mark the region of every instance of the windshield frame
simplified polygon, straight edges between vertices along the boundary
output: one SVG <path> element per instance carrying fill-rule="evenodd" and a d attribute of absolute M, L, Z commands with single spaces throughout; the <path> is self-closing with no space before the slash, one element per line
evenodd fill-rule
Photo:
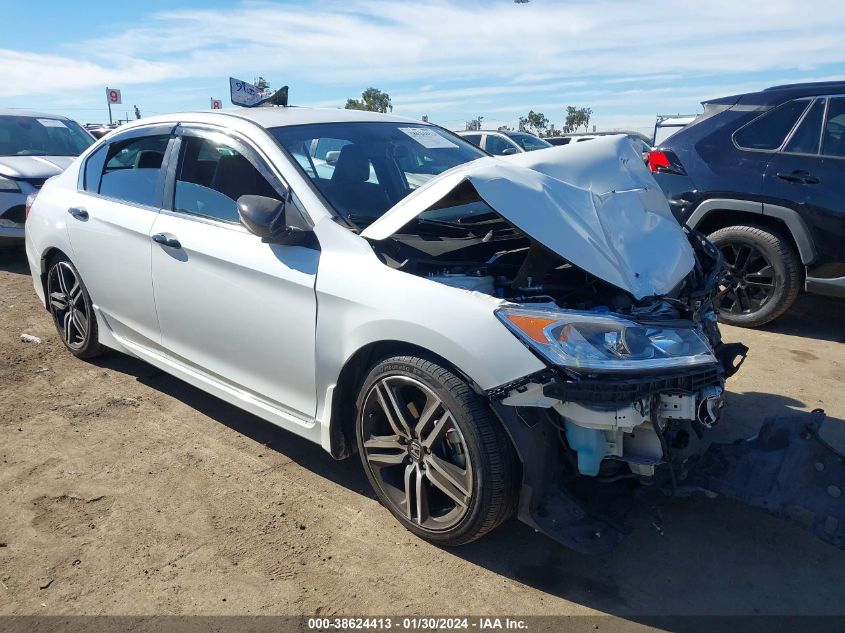
<path fill-rule="evenodd" d="M 0 120 L 5 119 L 11 119 L 15 120 L 26 119 L 35 121 L 34 125 L 36 124 L 46 128 L 41 122 L 45 120 L 60 122 L 61 126 L 67 128 L 73 141 L 83 137 L 90 142 L 77 153 L 53 153 L 49 152 L 41 153 L 16 153 L 10 154 L 0 152 L 0 158 L 43 157 L 77 157 L 86 151 L 89 147 L 95 143 L 97 139 L 75 121 L 59 116 L 54 115 L 8 114 L 0 114 Z"/>
<path fill-rule="evenodd" d="M 476 154 L 475 158 L 456 164 L 441 172 L 432 176 L 432 179 L 438 177 L 450 169 L 479 158 L 492 156 L 488 152 L 472 144 L 453 131 L 434 124 L 416 121 L 349 121 L 337 120 L 339 121 L 303 123 L 294 125 L 279 125 L 265 127 L 265 130 L 314 194 L 318 197 L 331 216 L 354 231 L 359 232 L 363 231 L 368 225 L 354 219 L 335 206 L 323 190 L 319 187 L 317 182 L 288 148 L 281 138 L 275 133 L 300 128 L 332 127 L 340 125 L 345 126 L 361 126 L 370 125 L 389 126 L 395 129 L 402 127 L 434 128 L 451 142 Z M 393 203 L 394 205 L 415 191 L 415 188 L 409 190 L 400 200 Z M 389 207 L 385 212 L 374 218 L 373 222 L 388 212 Z"/>

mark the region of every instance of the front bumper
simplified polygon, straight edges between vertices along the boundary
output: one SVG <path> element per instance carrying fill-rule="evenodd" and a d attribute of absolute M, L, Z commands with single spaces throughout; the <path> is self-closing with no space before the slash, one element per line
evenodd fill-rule
<path fill-rule="evenodd" d="M 25 182 L 18 183 L 22 190 L 18 192 L 0 192 L 0 246 L 17 246 L 23 244 L 24 234 L 24 212 L 27 195 L 38 190 Z"/>
<path fill-rule="evenodd" d="M 688 454 L 671 450 L 668 459 L 654 460 L 654 472 L 647 477 L 633 472 L 619 476 L 585 476 L 579 473 L 579 456 L 564 445 L 563 438 L 570 438 L 569 430 L 554 409 L 531 406 L 509 406 L 504 400 L 492 401 L 492 407 L 510 436 L 523 465 L 523 477 L 518 509 L 518 519 L 569 548 L 588 554 L 606 553 L 616 547 L 631 531 L 627 520 L 632 513 L 661 506 L 668 495 L 687 496 L 697 492 L 727 496 L 803 526 L 824 541 L 845 549 L 845 459 L 842 452 L 824 439 L 820 430 L 825 413 L 817 409 L 810 417 L 796 416 L 765 422 L 757 436 L 728 444 L 714 443 Z"/>

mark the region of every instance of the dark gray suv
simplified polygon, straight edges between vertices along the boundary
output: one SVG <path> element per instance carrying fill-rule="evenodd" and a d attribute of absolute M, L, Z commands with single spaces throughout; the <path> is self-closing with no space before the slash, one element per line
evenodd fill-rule
<path fill-rule="evenodd" d="M 704 103 L 704 113 L 648 155 L 648 163 L 678 219 L 705 233 L 721 249 L 729 274 L 718 296 L 721 321 L 745 327 L 761 326 L 784 314 L 801 290 L 845 298 L 845 81 L 776 86 L 759 92 L 720 98 Z"/>

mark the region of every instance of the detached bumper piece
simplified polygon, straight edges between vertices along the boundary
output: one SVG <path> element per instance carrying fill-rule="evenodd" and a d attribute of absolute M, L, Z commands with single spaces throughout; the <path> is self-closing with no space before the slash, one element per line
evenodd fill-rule
<path fill-rule="evenodd" d="M 678 493 L 703 490 L 719 494 L 765 510 L 778 517 L 789 520 L 807 529 L 822 540 L 845 550 L 845 460 L 841 451 L 824 439 L 821 430 L 825 417 L 824 411 L 817 409 L 804 418 L 792 416 L 765 421 L 756 437 L 729 444 L 713 444 L 693 467 Z"/>

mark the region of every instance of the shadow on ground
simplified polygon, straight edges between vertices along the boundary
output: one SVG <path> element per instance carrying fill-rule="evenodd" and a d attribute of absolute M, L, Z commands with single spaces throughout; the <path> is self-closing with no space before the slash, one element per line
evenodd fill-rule
<path fill-rule="evenodd" d="M 801 294 L 788 312 L 778 319 L 760 329 L 769 332 L 836 342 L 845 342 L 845 299 L 806 294 Z"/>
<path fill-rule="evenodd" d="M 21 245 L 20 247 L 4 248 L 0 248 L 0 270 L 6 271 L 11 273 L 29 276 L 30 272 L 24 248 Z"/>
<path fill-rule="evenodd" d="M 642 621 L 654 615 L 703 614 L 845 614 L 845 553 L 813 538 L 810 534 L 766 514 L 725 499 L 698 497 L 668 500 L 660 509 L 645 508 L 632 519 L 633 534 L 610 555 L 586 556 L 563 547 L 513 519 L 479 541 L 450 551 L 451 555 L 547 593 L 600 611 Z M 374 498 L 356 457 L 338 463 L 316 445 L 287 432 L 133 358 L 113 353 L 95 361 L 102 367 L 134 376 L 138 381 L 172 397 L 249 438 L 276 451 L 326 479 L 355 492 Z M 802 403 L 789 398 L 755 393 L 731 395 L 735 407 L 765 415 L 795 415 Z M 661 528 L 654 527 L 659 511 Z"/>

